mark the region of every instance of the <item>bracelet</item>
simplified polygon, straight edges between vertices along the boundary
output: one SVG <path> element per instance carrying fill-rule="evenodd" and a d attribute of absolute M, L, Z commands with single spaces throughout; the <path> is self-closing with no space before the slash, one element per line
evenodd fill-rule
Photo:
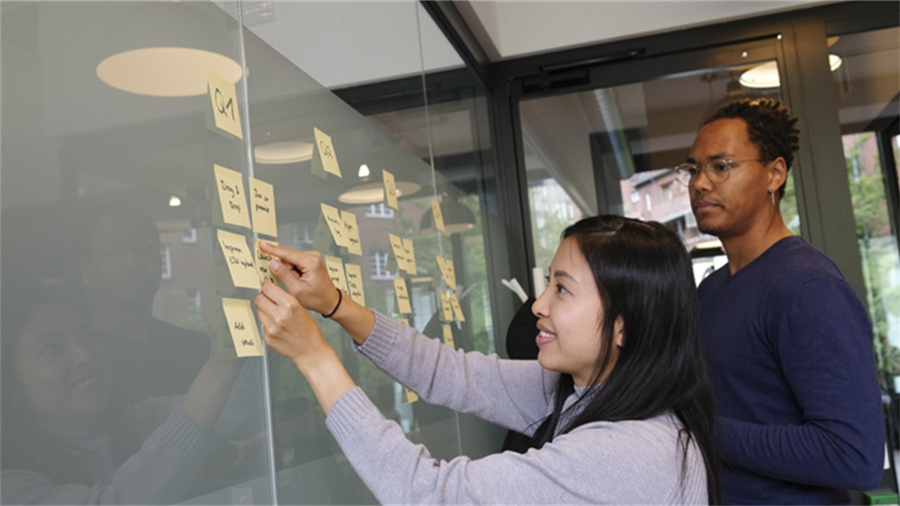
<path fill-rule="evenodd" d="M 342 292 L 338 287 L 337 290 L 339 297 L 338 301 L 336 305 L 332 311 L 326 315 L 323 315 L 324 318 L 331 318 L 336 312 L 339 308 L 341 304 L 342 300 Z"/>

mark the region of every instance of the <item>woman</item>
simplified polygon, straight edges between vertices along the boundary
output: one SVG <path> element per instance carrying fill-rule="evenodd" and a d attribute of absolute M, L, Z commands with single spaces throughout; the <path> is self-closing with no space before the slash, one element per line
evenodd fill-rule
<path fill-rule="evenodd" d="M 332 286 L 319 255 L 266 245 L 262 248 L 280 259 L 270 265 L 291 293 L 267 282 L 255 301 L 268 345 L 293 361 L 310 383 L 327 416 L 326 423 L 355 469 L 379 501 L 387 503 L 705 503 L 718 501 L 711 387 L 705 373 L 698 340 L 696 292 L 689 258 L 679 238 L 662 225 L 613 216 L 585 218 L 567 229 L 551 266 L 550 285 L 532 306 L 538 320 L 535 339 L 540 349 L 537 361 L 517 361 L 454 350 L 382 315 L 355 304 Z M 426 401 L 475 415 L 536 438 L 539 446 L 524 453 L 505 452 L 477 460 L 459 457 L 447 462 L 434 460 L 424 449 L 407 441 L 399 425 L 385 420 L 349 376 L 305 308 L 325 314 L 340 324 L 354 340 L 360 352 Z"/>
<path fill-rule="evenodd" d="M 210 358 L 185 395 L 161 414 L 152 402 L 128 410 L 111 404 L 111 357 L 86 314 L 73 300 L 60 294 L 18 295 L 3 304 L 2 372 L 3 376 L 2 471 L 0 486 L 3 504 L 156 504 L 179 502 L 188 497 L 212 447 L 212 429 L 240 365 L 235 359 Z M 164 421 L 142 442 L 135 425 L 155 416 Z"/>

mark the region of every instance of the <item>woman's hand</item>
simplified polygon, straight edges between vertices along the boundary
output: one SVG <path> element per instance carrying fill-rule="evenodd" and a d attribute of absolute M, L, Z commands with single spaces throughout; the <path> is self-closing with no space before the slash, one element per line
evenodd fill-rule
<path fill-rule="evenodd" d="M 264 281 L 261 292 L 255 297 L 258 317 L 264 328 L 264 337 L 268 345 L 279 353 L 291 359 L 308 381 L 323 410 L 327 414 L 338 398 L 356 385 L 343 366 L 337 354 L 322 334 L 312 317 L 295 297 L 269 281 Z"/>
<path fill-rule="evenodd" d="M 329 314 L 336 306 L 338 302 L 338 293 L 329 276 L 320 253 L 316 251 L 298 251 L 291 248 L 278 246 L 262 241 L 260 249 L 278 258 L 270 262 L 269 269 L 283 281 L 290 294 L 298 300 L 303 307 L 321 314 Z"/>
<path fill-rule="evenodd" d="M 309 361 L 311 357 L 332 351 L 331 345 L 325 340 L 318 326 L 310 314 L 294 296 L 269 281 L 263 283 L 261 292 L 255 297 L 258 317 L 264 328 L 264 337 L 267 344 L 280 354 L 292 360 L 303 371 L 302 364 Z"/>

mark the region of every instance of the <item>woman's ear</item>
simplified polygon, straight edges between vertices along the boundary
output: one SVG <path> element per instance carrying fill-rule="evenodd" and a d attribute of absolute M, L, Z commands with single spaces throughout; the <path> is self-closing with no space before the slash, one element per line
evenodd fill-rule
<path fill-rule="evenodd" d="M 614 344 L 619 348 L 624 347 L 625 343 L 625 327 L 624 320 L 621 315 L 616 318 L 614 326 L 614 330 L 613 334 Z"/>

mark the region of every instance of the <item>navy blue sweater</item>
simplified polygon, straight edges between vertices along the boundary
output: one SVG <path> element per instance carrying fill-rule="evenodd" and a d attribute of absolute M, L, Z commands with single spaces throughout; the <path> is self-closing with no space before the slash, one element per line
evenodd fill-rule
<path fill-rule="evenodd" d="M 700 286 L 702 338 L 719 404 L 719 446 L 724 468 L 722 482 L 726 504 L 821 504 L 849 502 L 848 489 L 869 490 L 877 486 L 882 475 L 885 449 L 883 412 L 874 361 L 872 329 L 865 308 L 833 262 L 800 237 L 790 237 L 780 241 L 732 276 L 727 265 L 710 275 Z"/>

